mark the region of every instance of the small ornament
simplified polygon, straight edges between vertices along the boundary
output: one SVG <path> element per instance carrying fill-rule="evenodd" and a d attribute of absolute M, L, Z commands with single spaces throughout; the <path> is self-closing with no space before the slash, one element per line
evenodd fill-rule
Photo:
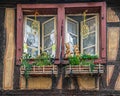
<path fill-rule="evenodd" d="M 87 37 L 89 34 L 89 28 L 87 24 L 86 23 L 86 14 L 87 10 L 85 10 L 85 12 L 83 14 L 84 19 L 83 24 L 81 27 L 81 30 L 83 37 Z"/>
<path fill-rule="evenodd" d="M 76 56 L 80 56 L 80 53 L 78 45 L 74 45 L 74 53 Z"/>
<path fill-rule="evenodd" d="M 36 11 L 34 15 L 34 20 L 32 24 L 32 29 L 38 30 L 38 26 L 39 26 L 37 19 L 37 16 L 40 14 Z"/>
<path fill-rule="evenodd" d="M 65 43 L 66 50 L 65 54 L 65 58 L 67 58 L 71 56 L 70 48 L 70 44 L 69 43 Z"/>

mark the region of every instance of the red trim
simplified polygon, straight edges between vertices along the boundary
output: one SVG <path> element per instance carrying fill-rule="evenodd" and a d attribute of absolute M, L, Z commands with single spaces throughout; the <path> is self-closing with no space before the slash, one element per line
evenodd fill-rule
<path fill-rule="evenodd" d="M 100 22 L 101 20 L 101 50 L 100 48 L 101 52 L 101 57 L 102 59 L 106 59 L 106 4 L 107 3 L 103 2 L 101 10 L 101 17 Z"/>
<path fill-rule="evenodd" d="M 23 38 L 22 40 L 23 36 L 23 33 L 22 35 L 23 32 L 22 33 L 23 26 L 23 16 L 21 6 L 19 3 L 17 6 L 17 46 L 16 53 L 17 59 L 16 57 L 17 61 L 16 59 L 16 64 L 20 64 L 20 60 L 22 55 L 22 49 L 23 43 L 22 45 L 23 40 L 22 42 Z"/>
<path fill-rule="evenodd" d="M 57 20 L 57 44 L 56 53 L 56 57 L 55 64 L 60 64 L 60 53 L 61 47 L 60 49 L 61 41 L 61 32 L 62 28 L 61 30 L 62 19 L 61 21 L 62 8 L 60 7 L 59 6 L 58 11 L 57 15 L 58 13 Z"/>
<path fill-rule="evenodd" d="M 62 58 L 64 58 L 64 53 L 65 51 L 64 50 L 65 46 L 64 48 L 65 42 L 64 44 L 65 40 L 65 10 L 66 9 L 62 8 L 62 15 L 61 13 L 62 20 L 61 18 L 62 22 L 62 47 L 61 45 L 62 49 Z"/>
<path fill-rule="evenodd" d="M 68 7 L 75 7 L 73 8 L 78 7 L 101 7 L 103 4 L 103 2 L 90 2 L 88 3 L 75 3 L 67 4 L 63 4 L 63 6 L 67 8 Z"/>
<path fill-rule="evenodd" d="M 21 5 L 22 9 L 32 9 L 45 8 L 57 8 L 61 5 L 57 4 L 23 4 Z"/>
<path fill-rule="evenodd" d="M 90 2 L 88 3 L 73 3 L 59 4 L 21 4 L 21 8 L 24 9 L 30 9 L 43 8 L 53 8 L 64 7 L 68 8 L 66 7 L 101 7 L 103 4 L 103 2 Z"/>

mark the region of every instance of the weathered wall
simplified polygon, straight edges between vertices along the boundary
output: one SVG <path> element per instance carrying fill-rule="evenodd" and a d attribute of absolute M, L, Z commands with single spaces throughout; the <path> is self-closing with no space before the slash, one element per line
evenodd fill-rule
<path fill-rule="evenodd" d="M 107 66 L 107 85 L 109 89 L 111 89 L 120 90 L 120 74 L 119 76 L 120 68 L 120 14 L 119 14 L 120 12 L 119 7 L 111 7 L 107 8 L 107 57 L 108 61 Z"/>
<path fill-rule="evenodd" d="M 30 79 L 29 77 L 28 84 L 28 89 L 51 89 L 52 87 L 52 81 L 50 77 L 31 77 Z M 21 89 L 25 89 L 25 79 L 22 75 L 20 79 L 20 87 Z"/>

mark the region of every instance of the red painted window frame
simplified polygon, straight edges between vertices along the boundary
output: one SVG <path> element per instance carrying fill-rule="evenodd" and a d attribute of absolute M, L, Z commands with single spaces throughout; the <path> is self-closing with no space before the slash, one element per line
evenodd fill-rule
<path fill-rule="evenodd" d="M 65 34 L 65 26 L 64 28 L 65 22 L 65 8 L 79 7 L 82 8 L 82 7 L 86 8 L 90 7 L 94 8 L 98 8 L 99 6 L 100 10 L 100 58 L 95 62 L 106 63 L 106 3 L 104 2 L 91 2 L 87 3 L 78 3 L 62 4 L 18 4 L 17 7 L 17 35 L 16 39 L 17 37 L 16 52 L 16 64 L 18 64 L 19 66 L 20 63 L 23 50 L 23 42 L 22 44 L 23 40 L 23 10 L 26 9 L 30 9 L 47 8 L 56 8 L 57 10 L 57 35 L 56 56 L 55 64 L 58 64 L 65 63 L 60 61 L 62 59 L 60 59 L 61 57 L 64 58 L 64 44 L 65 38 L 63 34 Z M 60 53 L 61 48 L 62 50 Z M 61 41 L 62 39 L 62 43 Z"/>

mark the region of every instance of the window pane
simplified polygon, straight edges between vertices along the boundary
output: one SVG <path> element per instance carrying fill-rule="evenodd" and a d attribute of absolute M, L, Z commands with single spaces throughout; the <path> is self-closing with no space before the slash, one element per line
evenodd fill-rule
<path fill-rule="evenodd" d="M 52 48 L 44 50 L 46 52 L 50 55 L 52 55 Z"/>
<path fill-rule="evenodd" d="M 44 24 L 44 35 L 46 35 L 50 33 L 54 32 L 54 19 Z"/>
<path fill-rule="evenodd" d="M 46 36 L 48 37 L 44 37 L 44 49 L 51 47 L 53 43 L 52 42 L 52 38 L 49 37 L 51 36 Z"/>
<path fill-rule="evenodd" d="M 84 49 L 83 52 L 83 53 L 88 54 L 95 54 L 95 47 L 91 47 L 91 48 Z"/>
<path fill-rule="evenodd" d="M 94 33 L 87 35 L 89 36 L 84 39 L 83 40 L 83 48 L 88 47 L 92 45 L 95 45 L 95 39 L 96 41 L 95 33 L 94 31 Z"/>
<path fill-rule="evenodd" d="M 28 47 L 27 52 L 29 54 L 33 57 L 39 56 L 38 55 L 38 51 L 39 50 L 35 49 Z"/>
<path fill-rule="evenodd" d="M 73 33 L 73 34 L 77 35 L 77 23 L 74 22 L 69 20 L 68 18 L 67 27 L 68 32 Z"/>
<path fill-rule="evenodd" d="M 71 38 L 70 39 L 71 41 L 69 42 L 73 45 L 76 45 L 77 43 L 77 37 L 72 35 L 70 35 Z"/>
<path fill-rule="evenodd" d="M 27 26 L 31 27 L 32 26 L 32 22 L 34 22 L 28 19 L 27 20 Z"/>
<path fill-rule="evenodd" d="M 86 24 L 87 24 L 89 28 L 89 32 L 94 32 L 96 29 L 96 25 L 94 24 L 96 24 L 95 20 L 97 19 L 93 18 L 88 20 L 87 19 Z"/>

